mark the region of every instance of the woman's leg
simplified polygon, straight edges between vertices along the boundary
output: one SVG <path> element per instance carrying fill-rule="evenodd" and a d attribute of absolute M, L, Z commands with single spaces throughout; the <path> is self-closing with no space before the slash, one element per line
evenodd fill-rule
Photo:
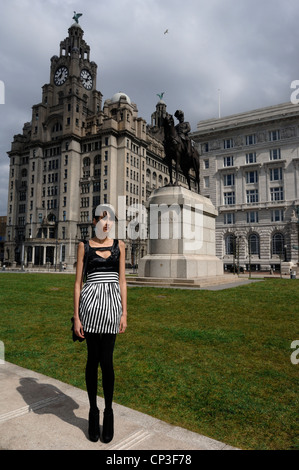
<path fill-rule="evenodd" d="M 112 406 L 114 387 L 114 377 L 113 358 L 113 354 L 116 336 L 115 334 L 103 334 L 101 339 L 100 358 L 100 362 L 102 373 L 102 381 L 104 394 L 105 404 L 102 439 L 103 443 L 109 443 L 113 439 L 114 433 L 114 418 L 113 413 Z"/>
<path fill-rule="evenodd" d="M 99 355 L 99 360 L 102 372 L 102 381 L 105 403 L 105 410 L 112 410 L 112 405 L 114 389 L 114 379 L 113 354 L 116 337 L 116 334 L 102 334 L 101 337 Z"/>
<path fill-rule="evenodd" d="M 97 401 L 98 379 L 98 369 L 100 357 L 100 334 L 86 333 L 85 334 L 87 345 L 87 360 L 85 374 L 86 384 L 90 405 L 90 410 L 93 411 L 97 410 Z"/>
<path fill-rule="evenodd" d="M 86 385 L 90 404 L 89 419 L 88 434 L 89 432 L 89 439 L 94 442 L 97 442 L 100 436 L 99 415 L 99 411 L 97 407 L 97 399 L 98 377 L 99 354 L 100 344 L 100 335 L 94 334 L 85 333 L 87 344 L 87 351 L 88 353 L 87 358 L 85 378 L 86 378 Z"/>

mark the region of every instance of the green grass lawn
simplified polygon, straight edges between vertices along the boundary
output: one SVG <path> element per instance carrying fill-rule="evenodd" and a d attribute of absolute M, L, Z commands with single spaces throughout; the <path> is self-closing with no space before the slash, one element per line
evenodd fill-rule
<path fill-rule="evenodd" d="M 299 280 L 284 280 L 276 279 L 220 291 L 202 291 L 144 287 L 128 288 L 128 328 L 125 334 L 118 336 L 115 349 L 115 365 L 116 381 L 114 401 L 166 421 L 243 449 L 299 449 L 298 436 L 298 402 L 299 366 L 291 363 L 291 342 L 299 339 L 298 317 L 299 313 Z M 0 339 L 5 345 L 5 360 L 85 389 L 84 374 L 86 355 L 86 343 L 72 343 L 70 330 L 72 311 L 74 275 L 0 273 L 0 300 L 1 310 Z"/>

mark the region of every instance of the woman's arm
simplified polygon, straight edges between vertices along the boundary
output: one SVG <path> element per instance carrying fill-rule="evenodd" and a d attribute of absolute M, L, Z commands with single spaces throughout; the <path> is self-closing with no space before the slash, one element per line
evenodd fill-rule
<path fill-rule="evenodd" d="M 74 289 L 74 333 L 79 337 L 84 338 L 84 334 L 82 325 L 79 318 L 79 302 L 83 281 L 83 270 L 84 256 L 85 250 L 83 242 L 80 242 L 78 246 L 77 256 L 76 275 Z"/>
<path fill-rule="evenodd" d="M 127 287 L 125 273 L 125 246 L 124 242 L 120 241 L 119 242 L 120 253 L 119 268 L 119 280 L 121 297 L 122 307 L 122 314 L 120 322 L 120 333 L 124 333 L 126 329 L 127 325 Z"/>

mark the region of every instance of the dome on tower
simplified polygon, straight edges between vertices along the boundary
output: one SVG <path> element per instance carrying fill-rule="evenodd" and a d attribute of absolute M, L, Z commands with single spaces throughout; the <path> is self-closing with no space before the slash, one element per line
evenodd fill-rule
<path fill-rule="evenodd" d="M 111 101 L 114 102 L 112 103 L 120 101 L 120 99 L 124 99 L 129 103 L 127 104 L 131 104 L 131 100 L 129 96 L 127 94 L 120 92 L 115 94 L 114 94 L 112 98 L 111 97 Z"/>

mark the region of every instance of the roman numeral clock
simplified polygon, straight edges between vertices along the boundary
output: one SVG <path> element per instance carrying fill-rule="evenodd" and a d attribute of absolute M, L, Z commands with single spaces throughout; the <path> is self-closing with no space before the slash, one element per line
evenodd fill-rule
<path fill-rule="evenodd" d="M 91 90 L 93 86 L 93 81 L 91 73 L 86 69 L 82 69 L 82 70 L 80 74 L 81 81 L 83 85 L 87 90 Z"/>
<path fill-rule="evenodd" d="M 68 69 L 66 66 L 60 66 L 56 71 L 54 75 L 54 82 L 56 86 L 60 86 L 64 84 L 65 83 L 67 79 L 69 74 Z"/>

